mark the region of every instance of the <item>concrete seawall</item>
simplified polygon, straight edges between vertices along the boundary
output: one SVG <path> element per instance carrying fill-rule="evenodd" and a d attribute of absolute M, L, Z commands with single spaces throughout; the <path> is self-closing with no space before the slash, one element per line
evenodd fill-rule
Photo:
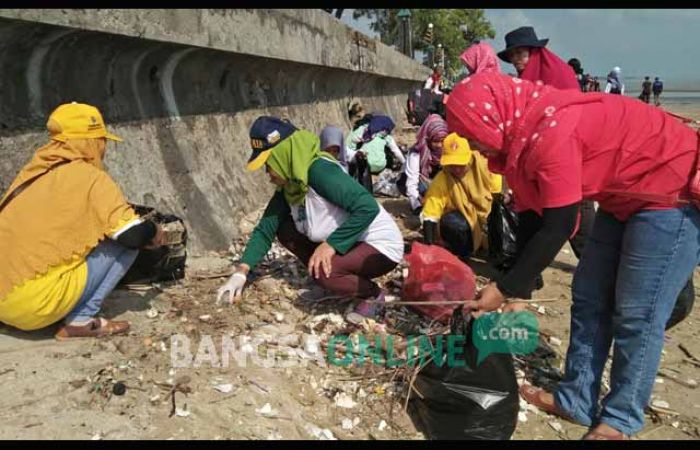
<path fill-rule="evenodd" d="M 224 249 L 236 235 L 239 218 L 264 204 L 272 191 L 262 173 L 249 174 L 242 169 L 249 153 L 248 127 L 259 114 L 284 115 L 297 125 L 317 132 L 328 123 L 350 128 L 345 109 L 350 98 L 360 98 L 368 109 L 385 111 L 401 123 L 407 92 L 419 85 L 429 70 L 386 46 L 358 33 L 320 10 L 0 10 L 0 189 L 4 191 L 34 150 L 46 141 L 45 123 L 50 111 L 63 102 L 77 101 L 99 106 L 110 128 L 127 142 L 109 148 L 106 165 L 131 201 L 152 205 L 185 217 L 190 228 L 192 251 Z"/>

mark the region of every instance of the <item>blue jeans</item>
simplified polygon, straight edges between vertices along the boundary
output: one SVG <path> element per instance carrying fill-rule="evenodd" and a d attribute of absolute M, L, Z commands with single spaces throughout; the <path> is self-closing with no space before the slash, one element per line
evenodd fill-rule
<path fill-rule="evenodd" d="M 573 302 L 571 309 L 571 337 L 566 359 L 565 375 L 554 396 L 557 406 L 581 424 L 589 426 L 602 422 L 628 435 L 638 433 L 644 426 L 644 410 L 650 399 L 664 343 L 664 329 L 678 296 L 698 263 L 700 256 L 700 211 L 690 206 L 677 209 L 638 212 L 623 223 L 607 212 L 598 210 L 593 228 L 574 276 L 572 288 Z M 600 411 L 598 405 L 602 373 L 612 344 L 613 350 L 610 383 L 610 391 L 602 401 Z"/>
<path fill-rule="evenodd" d="M 88 274 L 85 288 L 78 302 L 72 311 L 65 319 L 65 323 L 78 322 L 87 322 L 96 315 L 105 299 L 126 273 L 135 260 L 138 254 L 138 250 L 128 248 L 110 239 L 105 239 L 95 248 L 91 252 L 87 258 Z"/>

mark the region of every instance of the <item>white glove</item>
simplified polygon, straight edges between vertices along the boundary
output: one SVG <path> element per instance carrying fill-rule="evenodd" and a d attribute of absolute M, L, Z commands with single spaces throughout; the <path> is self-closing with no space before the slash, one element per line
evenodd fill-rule
<path fill-rule="evenodd" d="M 247 278 L 245 274 L 239 272 L 235 272 L 223 286 L 218 289 L 217 294 L 217 303 L 221 303 L 222 299 L 227 291 L 229 294 L 227 304 L 233 304 L 234 298 L 242 293 L 243 288 L 246 282 Z"/>

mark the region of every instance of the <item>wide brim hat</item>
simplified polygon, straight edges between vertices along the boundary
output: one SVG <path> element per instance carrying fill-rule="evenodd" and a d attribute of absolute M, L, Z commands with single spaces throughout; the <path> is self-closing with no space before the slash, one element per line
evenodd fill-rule
<path fill-rule="evenodd" d="M 539 39 L 536 34 L 533 27 L 526 26 L 515 29 L 505 35 L 506 48 L 497 54 L 500 59 L 508 63 L 511 61 L 507 58 L 507 54 L 510 49 L 520 47 L 545 47 L 550 39 Z"/>

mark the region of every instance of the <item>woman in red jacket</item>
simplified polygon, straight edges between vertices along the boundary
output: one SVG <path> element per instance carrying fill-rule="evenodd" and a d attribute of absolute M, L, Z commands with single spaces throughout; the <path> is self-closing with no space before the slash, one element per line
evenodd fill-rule
<path fill-rule="evenodd" d="M 532 211 L 542 223 L 507 274 L 481 291 L 479 299 L 469 303 L 476 315 L 499 308 L 507 297 L 517 298 L 529 292 L 536 276 L 552 261 L 575 227 L 579 206 L 584 198 L 599 202 L 593 229 L 572 284 L 571 333 L 564 378 L 553 395 L 526 385 L 520 390 L 524 398 L 542 409 L 590 427 L 585 439 L 623 439 L 643 429 L 644 410 L 650 398 L 664 342 L 664 329 L 678 295 L 700 259 L 700 212 L 694 205 L 700 197 L 697 157 L 699 145 L 697 133 L 663 111 L 626 97 L 558 89 L 512 77 L 486 73 L 467 78 L 455 88 L 447 105 L 448 127 L 470 140 L 470 144 L 488 157 L 491 171 L 505 175 L 508 183 L 518 195 L 517 209 Z M 598 400 L 604 366 L 611 346 L 613 350 L 610 390 L 598 411 Z"/>

